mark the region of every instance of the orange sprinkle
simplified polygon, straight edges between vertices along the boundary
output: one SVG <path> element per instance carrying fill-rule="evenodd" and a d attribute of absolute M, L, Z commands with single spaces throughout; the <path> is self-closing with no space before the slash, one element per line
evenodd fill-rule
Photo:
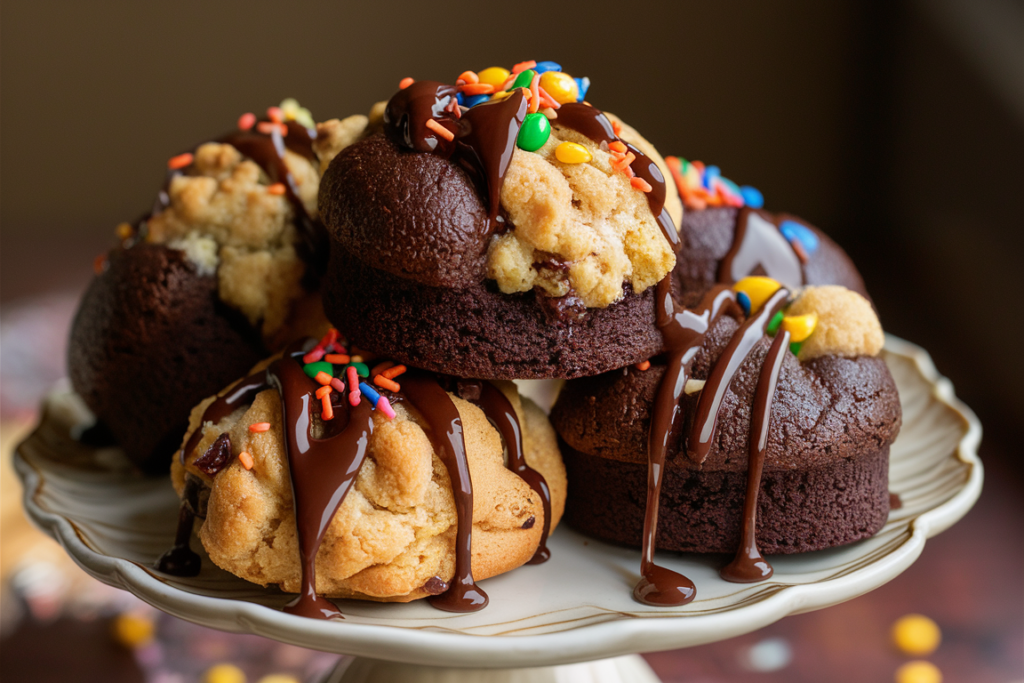
<path fill-rule="evenodd" d="M 476 83 L 474 84 L 468 84 L 459 86 L 459 90 L 467 96 L 472 96 L 484 94 L 492 94 L 496 91 L 493 85 L 484 83 Z"/>
<path fill-rule="evenodd" d="M 539 88 L 539 93 L 542 105 L 547 108 L 556 109 L 560 108 L 561 105 L 548 94 L 543 88 Z"/>
<path fill-rule="evenodd" d="M 406 365 L 398 365 L 387 369 L 381 372 L 382 376 L 388 379 L 393 379 L 396 377 L 401 375 L 407 371 Z"/>
<path fill-rule="evenodd" d="M 653 188 L 647 181 L 639 177 L 634 177 L 630 180 L 632 187 L 646 193 L 651 192 Z"/>
<path fill-rule="evenodd" d="M 240 130 L 247 131 L 251 129 L 255 124 L 257 120 L 255 114 L 248 112 L 241 115 L 238 120 L 238 127 Z"/>
<path fill-rule="evenodd" d="M 267 193 L 273 195 L 284 195 L 286 192 L 286 186 L 282 183 L 275 183 L 268 186 L 267 189 Z"/>
<path fill-rule="evenodd" d="M 270 120 L 275 123 L 284 123 L 284 115 L 282 110 L 280 107 L 272 106 L 267 109 L 267 115 Z"/>
<path fill-rule="evenodd" d="M 126 240 L 132 236 L 134 232 L 134 229 L 131 224 L 122 221 L 116 228 L 115 235 L 122 240 Z"/>
<path fill-rule="evenodd" d="M 457 85 L 468 84 L 475 84 L 479 83 L 479 78 L 477 74 L 470 70 L 468 70 L 461 73 L 456 82 Z"/>
<path fill-rule="evenodd" d="M 271 429 L 271 424 L 268 422 L 261 422 L 249 425 L 249 431 L 255 433 L 260 433 L 265 432 Z"/>
<path fill-rule="evenodd" d="M 372 367 L 370 371 L 370 376 L 372 377 L 383 372 L 385 370 L 389 368 L 394 366 L 394 361 L 386 360 Z"/>
<path fill-rule="evenodd" d="M 408 77 L 401 79 L 399 84 L 399 88 L 404 90 L 415 82 L 414 78 Z"/>
<path fill-rule="evenodd" d="M 264 134 L 271 135 L 275 129 L 282 136 L 286 136 L 288 131 L 287 126 L 282 123 L 264 121 L 256 124 L 257 131 Z"/>
<path fill-rule="evenodd" d="M 520 73 L 525 70 L 534 68 L 537 64 L 535 60 L 521 62 L 515 65 L 512 70 L 512 74 L 516 75 Z"/>
<path fill-rule="evenodd" d="M 98 275 L 103 273 L 106 269 L 107 265 L 107 253 L 101 253 L 94 259 L 93 266 L 94 273 Z"/>
<path fill-rule="evenodd" d="M 315 394 L 318 399 L 322 399 L 325 395 L 329 395 L 332 389 L 331 384 L 326 386 L 322 386 L 316 390 Z"/>
<path fill-rule="evenodd" d="M 332 420 L 334 416 L 333 409 L 329 396 L 326 395 L 321 398 L 323 409 L 321 416 L 323 420 L 327 421 Z"/>
<path fill-rule="evenodd" d="M 322 358 L 326 361 L 333 364 L 345 364 L 349 363 L 351 359 L 349 355 L 343 354 L 327 354 Z"/>
<path fill-rule="evenodd" d="M 314 378 L 318 383 L 325 386 L 330 385 L 332 377 L 325 372 L 319 371 Z"/>
<path fill-rule="evenodd" d="M 617 140 L 608 144 L 609 150 L 623 154 L 627 153 L 628 149 L 622 141 Z"/>
<path fill-rule="evenodd" d="M 452 141 L 454 138 L 454 134 L 435 120 L 433 119 L 427 119 L 425 124 L 427 128 L 448 141 Z"/>
<path fill-rule="evenodd" d="M 539 88 L 540 74 L 535 74 L 531 82 L 530 91 L 530 98 L 529 113 L 536 113 L 539 109 L 540 101 Z"/>
<path fill-rule="evenodd" d="M 400 391 L 400 385 L 392 380 L 380 375 L 376 375 L 373 379 L 374 384 L 385 389 L 395 392 Z"/>
<path fill-rule="evenodd" d="M 651 364 L 649 360 L 645 360 L 644 362 L 638 363 L 634 366 L 637 370 L 644 371 L 648 370 Z"/>
<path fill-rule="evenodd" d="M 506 78 L 502 85 L 501 90 L 504 91 L 514 82 L 516 78 L 516 74 L 512 74 Z"/>
<path fill-rule="evenodd" d="M 168 160 L 168 168 L 171 170 L 179 170 L 193 164 L 194 157 L 192 153 L 183 153 Z"/>
<path fill-rule="evenodd" d="M 254 465 L 254 461 L 251 455 L 247 452 L 242 451 L 238 456 L 238 459 L 243 466 L 247 470 L 251 470 Z"/>
<path fill-rule="evenodd" d="M 620 123 L 616 120 L 612 120 L 612 124 L 613 130 L 616 136 L 621 136 L 622 131 L 622 127 Z"/>

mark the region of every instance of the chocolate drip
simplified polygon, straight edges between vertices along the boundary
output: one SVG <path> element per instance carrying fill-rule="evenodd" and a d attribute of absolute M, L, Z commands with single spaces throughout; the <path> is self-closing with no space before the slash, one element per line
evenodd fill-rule
<path fill-rule="evenodd" d="M 441 610 L 453 612 L 473 612 L 484 608 L 489 602 L 486 593 L 475 584 L 472 574 L 472 529 L 473 493 L 460 415 L 446 392 L 431 375 L 423 371 L 411 370 L 402 377 L 402 393 L 424 417 L 430 429 L 430 436 L 449 474 L 458 520 L 456 547 L 455 574 L 446 591 L 439 595 L 428 598 L 431 604 Z"/>
<path fill-rule="evenodd" d="M 749 275 L 766 275 L 793 289 L 805 284 L 804 270 L 800 259 L 767 212 L 744 207 L 738 212 L 736 230 L 732 246 L 720 263 L 718 281 L 724 283 L 733 283 Z"/>
<path fill-rule="evenodd" d="M 195 552 L 191 550 L 190 543 L 194 521 L 199 505 L 199 491 L 201 484 L 195 477 L 186 477 L 184 494 L 180 507 L 174 545 L 160 557 L 155 566 L 157 570 L 170 575 L 185 577 L 197 576 L 201 568 L 201 559 Z"/>
<path fill-rule="evenodd" d="M 903 505 L 900 496 L 896 493 L 890 492 L 889 497 L 889 506 L 890 510 L 896 510 L 902 508 Z"/>
<path fill-rule="evenodd" d="M 781 308 L 790 293 L 784 288 L 780 288 L 762 307 L 758 312 L 743 323 L 732 338 L 713 368 L 702 390 L 687 444 L 687 452 L 694 462 L 701 463 L 705 460 L 713 444 L 713 437 L 722 403 L 731 380 L 756 343 L 764 336 L 767 325 L 776 312 Z"/>
<path fill-rule="evenodd" d="M 761 368 L 755 391 L 748 450 L 748 473 L 741 532 L 741 544 L 733 561 L 720 571 L 721 578 L 731 582 L 748 583 L 764 580 L 772 576 L 774 570 L 758 549 L 756 539 L 757 504 L 765 458 L 772 403 L 785 354 L 788 350 L 790 336 L 789 332 L 780 330 L 775 336 Z"/>
<path fill-rule="evenodd" d="M 508 457 L 508 468 L 525 481 L 537 494 L 541 499 L 544 512 L 544 523 L 541 538 L 537 549 L 529 564 L 541 564 L 550 558 L 550 552 L 546 545 L 551 525 L 551 494 L 546 481 L 542 475 L 527 464 L 523 447 L 521 426 L 514 407 L 502 391 L 489 382 L 480 382 L 480 397 L 475 401 L 500 432 L 506 446 Z M 532 528 L 535 519 L 531 517 L 523 528 Z"/>
<path fill-rule="evenodd" d="M 464 168 L 487 198 L 490 222 L 488 230 L 493 232 L 501 221 L 499 217 L 501 185 L 513 154 L 518 133 L 527 113 L 527 102 L 520 89 L 501 101 L 484 103 L 464 111 L 456 104 L 458 88 L 433 81 L 417 81 L 394 95 L 386 107 L 384 117 L 385 131 L 397 144 L 418 152 L 433 153 L 453 160 Z M 448 140 L 426 125 L 430 120 L 452 132 L 453 140 Z"/>
<path fill-rule="evenodd" d="M 205 410 L 201 419 L 199 427 L 192 433 L 184 446 L 179 453 L 179 461 L 184 465 L 187 455 L 195 449 L 203 438 L 203 426 L 208 422 L 216 424 L 242 406 L 250 404 L 258 393 L 268 388 L 265 372 L 258 372 L 240 380 L 221 396 L 217 397 Z"/>

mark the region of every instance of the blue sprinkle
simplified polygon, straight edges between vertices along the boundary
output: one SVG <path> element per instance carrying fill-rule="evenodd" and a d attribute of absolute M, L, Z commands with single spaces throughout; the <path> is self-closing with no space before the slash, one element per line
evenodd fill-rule
<path fill-rule="evenodd" d="M 789 242 L 800 241 L 809 256 L 818 250 L 819 240 L 816 234 L 806 226 L 798 222 L 791 220 L 784 220 L 779 227 L 780 231 Z"/>
<path fill-rule="evenodd" d="M 584 100 L 591 83 L 589 77 L 583 77 L 581 78 L 575 78 L 578 88 L 579 93 L 577 101 L 581 102 Z"/>
<path fill-rule="evenodd" d="M 459 93 L 460 101 L 460 105 L 471 108 L 481 103 L 489 100 L 490 96 L 485 94 L 475 95 L 463 98 L 463 94 Z"/>
<path fill-rule="evenodd" d="M 560 72 L 562 69 L 561 65 L 552 61 L 543 61 L 538 63 L 533 68 L 539 75 L 549 71 L 556 71 Z"/>
<path fill-rule="evenodd" d="M 714 181 L 721 176 L 719 167 L 712 165 L 708 165 L 705 169 L 703 180 L 704 188 L 710 190 L 714 189 Z"/>
<path fill-rule="evenodd" d="M 742 196 L 740 189 L 734 182 L 724 177 L 720 177 L 719 179 L 721 183 L 725 186 L 730 193 L 738 197 Z"/>
<path fill-rule="evenodd" d="M 740 292 L 736 294 L 736 299 L 739 304 L 744 312 L 745 316 L 749 317 L 751 313 L 751 302 L 749 296 L 746 292 Z"/>
<path fill-rule="evenodd" d="M 463 94 L 464 93 L 459 92 L 458 94 L 457 92 L 457 101 L 460 106 L 466 106 L 465 103 L 465 98 Z"/>
<path fill-rule="evenodd" d="M 367 398 L 370 402 L 371 406 L 376 410 L 376 405 L 380 398 L 380 394 L 371 387 L 365 382 L 361 382 L 359 386 L 360 390 Z"/>
<path fill-rule="evenodd" d="M 762 193 L 754 187 L 745 185 L 738 188 L 746 206 L 756 209 L 763 208 L 764 201 Z"/>

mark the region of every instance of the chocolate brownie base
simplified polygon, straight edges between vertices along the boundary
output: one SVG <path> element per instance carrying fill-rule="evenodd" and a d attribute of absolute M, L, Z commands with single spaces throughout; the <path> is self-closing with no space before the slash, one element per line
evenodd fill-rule
<path fill-rule="evenodd" d="M 654 287 L 639 295 L 629 292 L 622 300 L 604 309 L 584 309 L 565 299 L 553 299 L 532 293 L 502 294 L 490 283 L 473 284 L 463 288 L 431 287 L 381 271 L 347 257 L 334 245 L 324 287 L 325 314 L 357 347 L 396 359 L 409 365 L 458 376 L 485 379 L 528 379 L 573 378 L 597 374 L 647 359 L 661 350 L 663 338 L 655 324 Z"/>
<path fill-rule="evenodd" d="M 220 302 L 216 276 L 199 276 L 181 252 L 161 246 L 142 244 L 126 250 L 117 248 L 109 254 L 107 271 L 93 279 L 82 300 L 72 326 L 68 351 L 68 367 L 72 384 L 92 411 L 102 420 L 131 459 L 142 469 L 155 474 L 168 471 L 172 454 L 181 444 L 192 406 L 244 374 L 267 353 L 257 333 L 239 313 Z"/>
<path fill-rule="evenodd" d="M 757 543 L 764 554 L 799 553 L 843 545 L 872 536 L 884 526 L 889 512 L 888 474 L 889 445 L 848 458 L 841 458 L 809 468 L 765 471 L 758 496 Z M 660 501 L 656 547 L 661 550 L 713 553 L 734 553 L 740 542 L 741 519 L 746 487 L 746 471 L 697 470 L 678 458 L 666 467 Z M 637 547 L 641 546 L 647 490 L 647 464 L 613 460 L 581 453 L 561 441 L 560 446 L 570 485 L 564 520 L 579 531 L 599 539 Z"/>

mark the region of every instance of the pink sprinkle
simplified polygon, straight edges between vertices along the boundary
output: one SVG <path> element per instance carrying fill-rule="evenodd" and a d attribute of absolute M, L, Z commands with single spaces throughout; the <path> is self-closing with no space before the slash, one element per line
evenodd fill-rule
<path fill-rule="evenodd" d="M 275 123 L 283 123 L 284 119 L 284 115 L 282 109 L 279 107 L 274 106 L 267 109 L 267 115 L 270 120 Z"/>
<path fill-rule="evenodd" d="M 360 401 L 361 397 L 361 391 L 357 389 L 349 392 L 348 398 L 350 405 L 354 407 L 358 405 Z"/>
<path fill-rule="evenodd" d="M 247 131 L 251 129 L 256 123 L 256 117 L 252 112 L 248 112 L 242 115 L 241 115 L 238 121 L 238 127 L 240 130 Z"/>
<path fill-rule="evenodd" d="M 346 370 L 346 374 L 349 386 L 349 399 L 350 405 L 354 407 L 358 405 L 361 397 L 361 392 L 358 387 L 358 376 L 356 368 L 353 366 L 349 366 Z"/>
<path fill-rule="evenodd" d="M 331 379 L 330 387 L 340 393 L 344 393 L 345 389 L 345 386 L 341 379 L 336 377 Z"/>
<path fill-rule="evenodd" d="M 325 354 L 325 349 L 317 347 L 312 350 L 303 356 L 303 360 L 304 364 L 307 364 L 319 361 L 322 359 Z"/>
<path fill-rule="evenodd" d="M 389 401 L 385 396 L 381 396 L 376 404 L 376 408 L 385 414 L 388 419 L 395 419 L 396 414 Z"/>

